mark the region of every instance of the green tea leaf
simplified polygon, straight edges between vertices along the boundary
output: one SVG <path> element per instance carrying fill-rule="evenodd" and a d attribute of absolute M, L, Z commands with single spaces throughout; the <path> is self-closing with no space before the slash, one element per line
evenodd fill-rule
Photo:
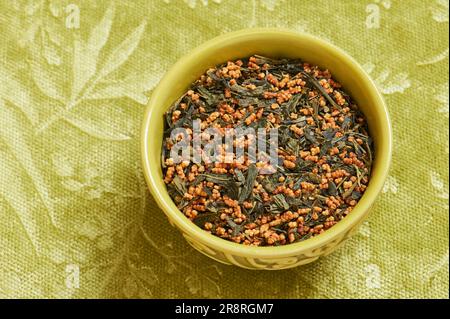
<path fill-rule="evenodd" d="M 201 213 L 194 219 L 194 223 L 199 227 L 203 228 L 205 224 L 205 223 L 209 222 L 214 223 L 217 218 L 219 218 L 219 215 L 215 212 L 211 212 L 207 213 Z"/>
<path fill-rule="evenodd" d="M 241 185 L 245 183 L 245 177 L 241 170 L 237 169 L 235 169 L 234 172 L 238 181 Z"/>
<path fill-rule="evenodd" d="M 274 203 L 280 208 L 284 209 L 285 210 L 289 209 L 289 205 L 286 200 L 284 195 L 282 194 L 276 194 L 278 195 L 274 195 L 273 198 Z"/>
<path fill-rule="evenodd" d="M 227 220 L 227 224 L 230 226 L 233 231 L 231 235 L 233 237 L 234 237 L 240 234 L 243 228 L 243 225 L 239 225 L 234 222 L 231 218 L 228 218 Z"/>
<path fill-rule="evenodd" d="M 332 106 L 339 110 L 343 109 L 328 95 L 328 94 L 319 82 L 311 76 L 311 75 L 304 71 L 301 72 L 305 77 L 327 100 Z"/>
<path fill-rule="evenodd" d="M 181 196 L 183 196 L 185 195 L 187 191 L 186 187 L 185 182 L 181 180 L 181 178 L 177 175 L 176 175 L 173 180 L 172 182 L 174 185 L 176 189 Z"/>

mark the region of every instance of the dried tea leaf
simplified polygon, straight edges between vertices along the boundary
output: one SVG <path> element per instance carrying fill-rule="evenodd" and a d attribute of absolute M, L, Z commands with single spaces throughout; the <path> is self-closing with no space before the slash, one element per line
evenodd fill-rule
<path fill-rule="evenodd" d="M 233 232 L 232 232 L 231 236 L 234 237 L 240 234 L 243 228 L 243 227 L 242 223 L 241 225 L 236 224 L 231 218 L 228 218 L 227 221 L 228 224 L 231 228 Z"/>
<path fill-rule="evenodd" d="M 274 202 L 277 206 L 277 207 L 281 208 L 285 210 L 289 209 L 289 205 L 286 200 L 284 195 L 282 194 L 277 194 L 272 197 Z"/>

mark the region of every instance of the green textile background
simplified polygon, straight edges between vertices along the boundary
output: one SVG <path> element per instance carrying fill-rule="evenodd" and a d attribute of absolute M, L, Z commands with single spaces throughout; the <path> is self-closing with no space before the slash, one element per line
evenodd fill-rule
<path fill-rule="evenodd" d="M 449 170 L 449 97 L 449 27 L 448 0 L 421 1 L 405 0 L 343 0 L 299 1 L 277 0 L 194 0 L 114 1 L 0 0 L 0 298 L 110 298 L 119 297 L 142 298 L 252 297 L 257 298 L 448 298 L 449 280 Z M 389 178 L 371 216 L 356 235 L 336 252 L 312 264 L 288 270 L 272 272 L 245 270 L 216 263 L 193 250 L 168 222 L 147 191 L 140 166 L 139 141 L 140 126 L 145 105 L 155 85 L 172 64 L 191 49 L 214 36 L 247 27 L 281 27 L 313 34 L 343 48 L 367 69 L 384 95 L 390 111 L 394 135 L 393 163 Z"/>

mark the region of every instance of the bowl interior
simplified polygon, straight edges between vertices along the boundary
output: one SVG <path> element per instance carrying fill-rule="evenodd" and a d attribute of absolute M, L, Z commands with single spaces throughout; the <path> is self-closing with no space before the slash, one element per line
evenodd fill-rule
<path fill-rule="evenodd" d="M 255 54 L 271 57 L 298 58 L 331 71 L 332 75 L 354 99 L 368 120 L 370 134 L 374 140 L 375 154 L 371 179 L 367 190 L 351 214 L 322 234 L 306 241 L 281 247 L 251 247 L 253 253 L 265 248 L 264 254 L 283 254 L 308 247 L 319 246 L 326 241 L 331 240 L 340 233 L 349 229 L 360 221 L 367 213 L 376 196 L 382 188 L 389 167 L 391 142 L 389 118 L 383 101 L 374 84 L 358 64 L 346 54 L 336 47 L 309 35 L 293 33 L 289 31 L 252 29 L 228 34 L 209 41 L 178 61 L 165 76 L 153 93 L 145 117 L 143 132 L 143 156 L 145 173 L 152 193 L 159 205 L 178 227 L 207 244 L 220 246 L 220 248 L 231 250 L 236 253 L 242 253 L 241 249 L 251 250 L 246 246 L 226 241 L 205 232 L 187 219 L 176 207 L 168 195 L 163 179 L 160 163 L 161 159 L 161 147 L 163 132 L 163 114 L 188 88 L 193 82 L 209 68 L 226 61 L 245 57 Z"/>

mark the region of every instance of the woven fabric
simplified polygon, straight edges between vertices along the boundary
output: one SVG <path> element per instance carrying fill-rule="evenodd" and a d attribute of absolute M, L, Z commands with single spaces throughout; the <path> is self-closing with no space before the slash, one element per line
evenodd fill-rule
<path fill-rule="evenodd" d="M 241 298 L 448 298 L 449 270 L 449 205 L 448 137 L 449 111 L 448 87 L 449 75 L 449 0 L 421 1 L 378 0 L 344 1 L 233 0 L 47 1 L 15 0 L 0 3 L 0 298 L 189 298 L 206 297 Z M 394 134 L 393 164 L 390 175 L 370 217 L 355 236 L 336 252 L 312 264 L 282 271 L 251 271 L 216 263 L 193 250 L 167 220 L 148 193 L 140 166 L 139 141 L 140 126 L 147 99 L 163 74 L 176 60 L 201 43 L 217 35 L 248 27 L 281 27 L 316 35 L 344 49 L 366 68 L 383 93 L 389 108 Z"/>

